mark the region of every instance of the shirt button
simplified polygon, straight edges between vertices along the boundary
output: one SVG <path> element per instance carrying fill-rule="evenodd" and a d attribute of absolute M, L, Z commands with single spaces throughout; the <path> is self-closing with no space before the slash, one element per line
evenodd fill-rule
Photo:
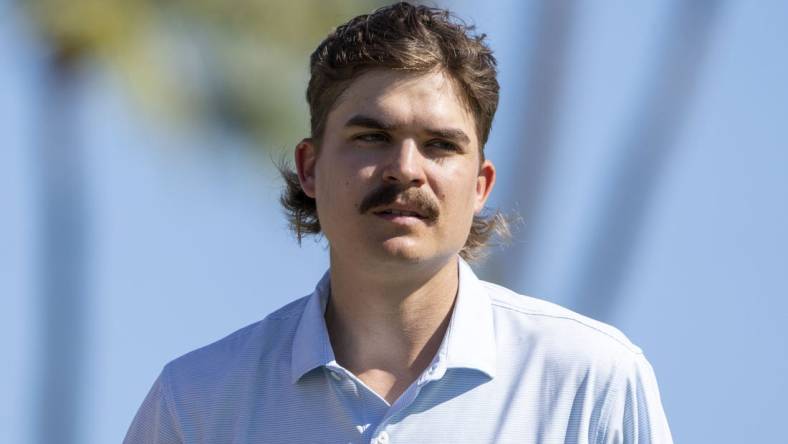
<path fill-rule="evenodd" d="M 339 381 L 343 378 L 336 372 L 332 371 L 328 372 L 330 373 L 331 377 L 338 381 Z"/>
<path fill-rule="evenodd" d="M 383 431 L 377 436 L 377 443 L 382 444 L 388 444 L 389 442 L 389 436 L 387 432 Z"/>

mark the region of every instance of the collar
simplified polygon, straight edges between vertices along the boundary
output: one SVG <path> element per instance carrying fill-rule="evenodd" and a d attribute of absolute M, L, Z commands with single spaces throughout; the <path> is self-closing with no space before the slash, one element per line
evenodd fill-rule
<path fill-rule="evenodd" d="M 492 309 L 490 298 L 471 268 L 463 259 L 458 257 L 459 284 L 457 297 L 447 331 L 431 365 L 417 381 L 419 384 L 441 378 L 449 368 L 463 368 L 476 370 L 486 375 L 491 379 L 495 377 L 496 348 Z M 291 370 L 291 382 L 296 383 L 308 372 L 318 367 L 338 367 L 330 342 L 325 322 L 324 314 L 330 293 L 330 269 L 324 275 L 307 301 L 295 332 L 292 347 Z"/>
<path fill-rule="evenodd" d="M 436 370 L 437 376 L 441 376 L 444 372 L 443 368 L 464 368 L 477 370 L 485 374 L 491 379 L 495 377 L 496 361 L 496 345 L 492 306 L 489 295 L 469 265 L 462 258 L 458 258 L 459 268 L 459 281 L 457 298 L 450 322 L 445 336 L 438 350 L 433 365 L 437 365 Z"/>
<path fill-rule="evenodd" d="M 319 281 L 314 291 L 308 298 L 293 338 L 291 361 L 291 382 L 295 383 L 308 372 L 317 367 L 335 364 L 335 359 L 328 334 L 324 315 L 330 293 L 330 270 L 328 270 Z"/>

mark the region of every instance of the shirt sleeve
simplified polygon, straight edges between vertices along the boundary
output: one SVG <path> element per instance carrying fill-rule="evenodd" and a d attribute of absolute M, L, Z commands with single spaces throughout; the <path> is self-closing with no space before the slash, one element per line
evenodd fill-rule
<path fill-rule="evenodd" d="M 183 444 L 177 422 L 169 404 L 164 383 L 166 367 L 154 383 L 135 416 L 124 439 L 123 444 Z"/>
<path fill-rule="evenodd" d="M 617 369 L 606 410 L 603 414 L 598 443 L 603 444 L 673 444 L 672 437 L 662 405 L 655 375 L 652 367 L 642 354 L 636 354 L 633 359 L 629 359 Z"/>

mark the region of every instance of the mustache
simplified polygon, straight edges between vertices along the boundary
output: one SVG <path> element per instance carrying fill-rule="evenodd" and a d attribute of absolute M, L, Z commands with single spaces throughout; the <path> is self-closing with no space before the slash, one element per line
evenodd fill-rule
<path fill-rule="evenodd" d="M 399 198 L 409 206 L 413 206 L 429 220 L 433 220 L 437 218 L 439 214 L 439 208 L 436 202 L 423 191 L 415 188 L 408 188 L 392 183 L 385 183 L 370 192 L 362 201 L 359 207 L 359 213 L 364 214 L 377 207 L 395 203 Z"/>

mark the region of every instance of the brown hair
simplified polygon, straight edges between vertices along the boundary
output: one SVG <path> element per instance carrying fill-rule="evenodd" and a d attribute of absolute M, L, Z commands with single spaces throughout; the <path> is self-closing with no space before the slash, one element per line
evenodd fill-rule
<path fill-rule="evenodd" d="M 463 23 L 446 10 L 401 2 L 377 10 L 370 14 L 360 15 L 338 27 L 326 37 L 312 54 L 310 60 L 311 76 L 306 94 L 311 116 L 311 131 L 313 140 L 318 144 L 323 134 L 327 117 L 337 100 L 355 79 L 369 70 L 379 68 L 409 71 L 417 73 L 440 69 L 447 73 L 458 85 L 464 102 L 475 119 L 481 162 L 484 158 L 483 148 L 487 141 L 498 102 L 499 85 L 496 78 L 496 61 L 490 49 L 484 42 L 485 35 L 471 35 L 474 27 Z M 319 234 L 321 230 L 315 201 L 303 192 L 297 174 L 283 163 L 280 168 L 286 187 L 280 200 L 289 218 L 289 222 L 300 243 L 304 234 Z M 509 229 L 506 217 L 496 211 L 491 214 L 475 215 L 468 238 L 460 254 L 465 260 L 474 260 L 483 256 L 482 251 L 493 234 L 508 239 Z"/>

